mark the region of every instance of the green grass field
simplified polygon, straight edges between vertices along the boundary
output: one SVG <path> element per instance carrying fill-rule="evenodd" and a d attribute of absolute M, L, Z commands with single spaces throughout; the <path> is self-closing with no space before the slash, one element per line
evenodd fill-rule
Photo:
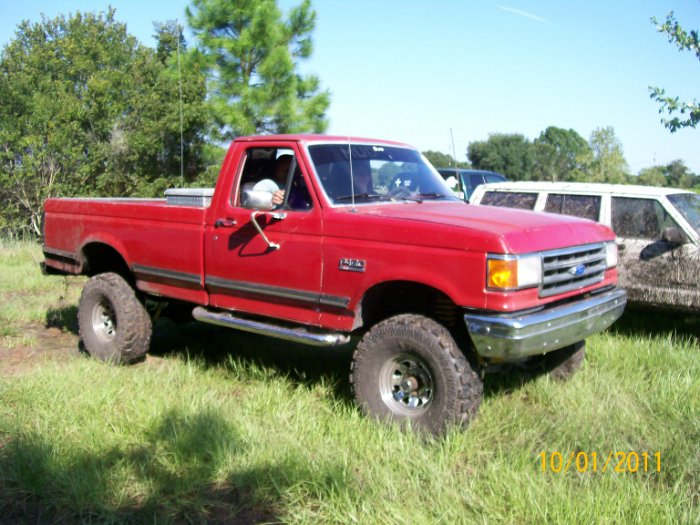
<path fill-rule="evenodd" d="M 132 367 L 109 366 L 79 354 L 74 316 L 83 279 L 39 275 L 40 248 L 34 244 L 0 243 L 0 523 L 357 523 L 361 524 L 472 523 L 700 523 L 700 319 L 628 311 L 610 332 L 589 339 L 586 365 L 569 383 L 556 383 L 545 377 L 531 379 L 518 372 L 485 376 L 485 398 L 478 417 L 466 431 L 456 431 L 434 441 L 362 418 L 351 401 L 347 377 L 351 349 L 313 349 L 194 323 L 180 326 L 159 320 L 148 360 Z"/>

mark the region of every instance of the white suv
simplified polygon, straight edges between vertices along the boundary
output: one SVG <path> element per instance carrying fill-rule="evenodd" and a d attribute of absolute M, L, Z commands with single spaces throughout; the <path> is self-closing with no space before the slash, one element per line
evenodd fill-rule
<path fill-rule="evenodd" d="M 504 182 L 478 186 L 470 199 L 471 204 L 500 206 L 576 216 L 601 222 L 611 227 L 617 233 L 620 262 L 620 285 L 627 289 L 629 304 L 689 312 L 700 313 L 700 195 L 686 190 L 642 186 L 580 183 L 528 182 Z"/>

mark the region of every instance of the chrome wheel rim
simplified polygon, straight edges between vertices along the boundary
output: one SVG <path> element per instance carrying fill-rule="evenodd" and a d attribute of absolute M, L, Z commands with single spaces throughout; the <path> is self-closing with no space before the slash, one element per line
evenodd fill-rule
<path fill-rule="evenodd" d="M 105 343 L 111 342 L 116 337 L 117 325 L 116 316 L 110 302 L 103 300 L 94 306 L 92 317 L 92 328 L 99 340 Z"/>
<path fill-rule="evenodd" d="M 427 410 L 432 402 L 434 390 L 434 380 L 429 368 L 424 361 L 416 356 L 408 354 L 401 354 L 385 362 L 380 372 L 380 393 L 385 404 L 396 414 L 415 416 Z"/>

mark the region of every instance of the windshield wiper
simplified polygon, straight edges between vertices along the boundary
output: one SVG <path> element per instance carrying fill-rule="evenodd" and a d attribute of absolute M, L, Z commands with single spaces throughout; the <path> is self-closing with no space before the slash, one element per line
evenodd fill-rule
<path fill-rule="evenodd" d="M 337 202 L 355 200 L 389 200 L 384 196 L 379 194 L 361 193 L 351 195 L 346 195 L 335 198 L 334 201 Z"/>
<path fill-rule="evenodd" d="M 442 193 L 434 192 L 430 192 L 432 193 L 421 193 L 417 196 L 424 199 L 448 198 L 452 198 L 451 197 Z"/>
<path fill-rule="evenodd" d="M 414 202 L 421 203 L 425 200 L 434 199 L 451 199 L 452 197 L 441 193 L 435 192 L 428 193 L 421 193 L 413 195 L 399 195 L 393 196 L 391 200 L 396 201 L 410 201 Z M 455 198 L 454 198 L 454 200 L 460 200 Z"/>
<path fill-rule="evenodd" d="M 391 197 L 392 202 L 393 201 L 410 201 L 420 203 L 424 202 L 421 196 L 407 195 L 398 195 Z"/>

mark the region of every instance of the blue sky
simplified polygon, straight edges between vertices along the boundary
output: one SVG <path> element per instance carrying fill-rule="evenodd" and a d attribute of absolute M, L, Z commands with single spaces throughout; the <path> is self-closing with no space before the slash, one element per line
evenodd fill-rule
<path fill-rule="evenodd" d="M 662 20 L 672 10 L 686 29 L 700 29 L 700 1 L 627 0 L 580 2 L 545 0 L 355 0 L 351 1 L 314 0 L 317 15 L 313 57 L 301 66 L 303 72 L 314 72 L 332 95 L 329 132 L 391 139 L 409 143 L 423 150 L 451 151 L 451 129 L 458 158 L 464 160 L 468 142 L 487 139 L 490 133 L 521 133 L 532 140 L 549 125 L 574 129 L 587 140 L 594 128 L 612 126 L 623 145 L 625 156 L 633 173 L 642 168 L 682 159 L 692 171 L 700 174 L 700 129 L 670 133 L 660 124 L 657 105 L 649 98 L 648 86 L 657 85 L 685 100 L 700 99 L 700 62 L 690 52 L 681 53 L 656 31 L 650 20 L 653 15 Z M 154 46 L 152 22 L 179 19 L 184 25 L 186 0 L 54 0 L 0 0 L 0 47 L 8 44 L 21 20 L 39 21 L 43 12 L 46 16 L 115 7 L 117 20 L 127 23 L 128 30 L 146 45 Z M 296 4 L 299 0 L 279 0 L 283 11 Z"/>

